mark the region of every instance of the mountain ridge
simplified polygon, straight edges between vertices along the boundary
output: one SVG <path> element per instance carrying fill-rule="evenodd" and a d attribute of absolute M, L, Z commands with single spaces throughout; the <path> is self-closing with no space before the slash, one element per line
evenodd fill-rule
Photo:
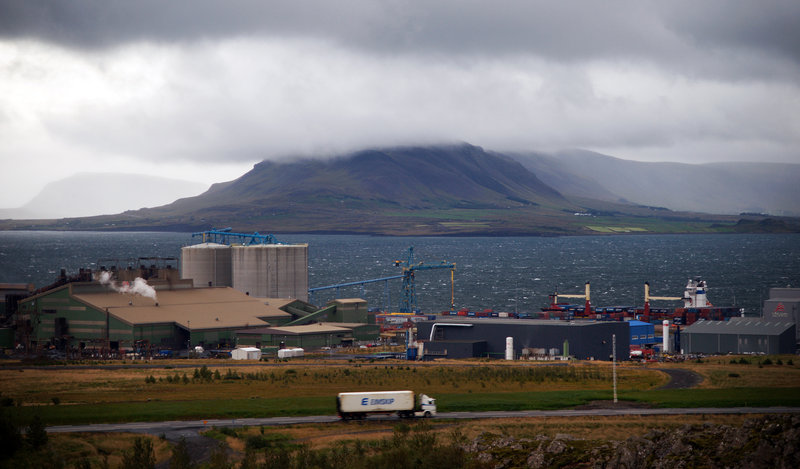
<path fill-rule="evenodd" d="M 736 162 L 690 164 L 669 162 L 643 162 L 619 159 L 615 157 L 585 150 L 568 150 L 551 154 L 532 152 L 511 154 L 533 173 L 552 175 L 558 188 L 568 195 L 618 202 L 661 206 L 679 211 L 698 211 L 706 213 L 731 215 L 746 212 L 785 216 L 800 216 L 800 165 L 788 163 L 758 163 Z M 584 181 L 573 185 L 571 181 Z"/>
<path fill-rule="evenodd" d="M 799 230 L 800 220 L 778 219 L 765 222 L 762 216 L 708 215 L 697 205 L 693 211 L 672 211 L 660 204 L 629 203 L 590 175 L 585 176 L 559 168 L 551 163 L 575 164 L 544 155 L 522 158 L 463 143 L 453 145 L 392 147 L 366 149 L 325 159 L 308 159 L 286 162 L 263 161 L 235 180 L 215 184 L 201 194 L 176 200 L 169 204 L 111 215 L 39 222 L 13 220 L 0 222 L 0 229 L 148 230 L 198 231 L 216 227 L 232 226 L 237 229 L 281 233 L 355 233 L 385 235 L 443 235 L 456 236 L 489 235 L 530 235 L 553 236 L 587 234 L 719 232 L 790 232 Z M 536 170 L 527 169 L 538 162 L 549 163 Z"/>

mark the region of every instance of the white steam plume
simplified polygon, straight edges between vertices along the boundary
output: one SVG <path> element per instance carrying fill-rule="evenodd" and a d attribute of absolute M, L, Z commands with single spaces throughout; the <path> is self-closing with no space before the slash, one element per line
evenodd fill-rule
<path fill-rule="evenodd" d="M 113 278 L 112 274 L 106 270 L 100 273 L 98 281 L 103 285 L 109 285 L 113 290 L 123 294 L 136 294 L 150 298 L 157 302 L 156 290 L 148 284 L 146 280 L 140 277 L 135 278 L 132 284 L 126 281 L 119 284 Z"/>

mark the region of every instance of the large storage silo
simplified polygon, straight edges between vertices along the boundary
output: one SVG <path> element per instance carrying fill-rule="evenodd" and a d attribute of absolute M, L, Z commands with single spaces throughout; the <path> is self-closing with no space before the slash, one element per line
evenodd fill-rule
<path fill-rule="evenodd" d="M 186 246 L 181 249 L 181 279 L 192 279 L 194 288 L 213 286 L 232 286 L 231 246 L 214 243 L 204 243 L 195 245 Z"/>
<path fill-rule="evenodd" d="M 308 244 L 294 244 L 290 245 L 274 244 L 266 245 L 232 246 L 232 274 L 233 288 L 248 293 L 252 296 L 264 298 L 291 298 L 308 301 Z"/>

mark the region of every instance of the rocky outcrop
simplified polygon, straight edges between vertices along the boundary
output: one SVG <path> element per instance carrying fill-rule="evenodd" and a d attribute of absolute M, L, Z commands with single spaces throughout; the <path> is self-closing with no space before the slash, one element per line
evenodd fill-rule
<path fill-rule="evenodd" d="M 656 468 L 673 469 L 702 467 L 725 468 L 800 468 L 800 415 L 777 415 L 748 420 L 740 427 L 712 424 L 690 425 L 668 430 L 654 430 L 642 436 L 633 436 L 624 441 L 581 440 L 562 434 L 553 437 L 541 436 L 531 439 L 520 439 L 487 433 L 481 434 L 464 448 L 475 455 L 478 461 L 487 467 L 501 468 L 512 467 L 544 468 L 551 467 L 636 468 Z"/>

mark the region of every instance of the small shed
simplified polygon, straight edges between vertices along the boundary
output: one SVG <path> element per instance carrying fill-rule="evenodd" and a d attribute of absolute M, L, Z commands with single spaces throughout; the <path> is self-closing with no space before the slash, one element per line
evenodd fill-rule
<path fill-rule="evenodd" d="M 237 360 L 260 360 L 262 353 L 260 349 L 253 347 L 235 348 L 231 353 L 231 358 Z"/>

